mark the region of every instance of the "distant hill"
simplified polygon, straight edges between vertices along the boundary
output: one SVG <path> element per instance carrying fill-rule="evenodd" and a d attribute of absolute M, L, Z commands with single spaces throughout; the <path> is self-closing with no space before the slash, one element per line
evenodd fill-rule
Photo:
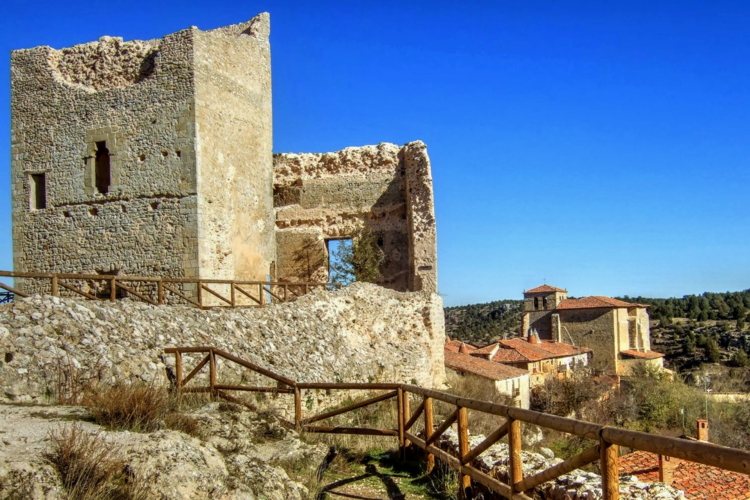
<path fill-rule="evenodd" d="M 519 300 L 502 300 L 487 303 L 450 307 L 445 308 L 446 332 L 447 336 L 477 344 L 486 344 L 497 337 L 516 336 L 520 328 L 523 302 Z"/>
<path fill-rule="evenodd" d="M 719 320 L 736 320 L 747 321 L 750 308 L 750 289 L 739 292 L 712 293 L 708 292 L 698 295 L 687 295 L 680 298 L 670 298 L 666 299 L 623 296 L 618 298 L 627 301 L 651 305 L 650 312 L 651 319 L 663 321 L 669 324 L 669 318 L 686 318 L 698 321 Z"/>

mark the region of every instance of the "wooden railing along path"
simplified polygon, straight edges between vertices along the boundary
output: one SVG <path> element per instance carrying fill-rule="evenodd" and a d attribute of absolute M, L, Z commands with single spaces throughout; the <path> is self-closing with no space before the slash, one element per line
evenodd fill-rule
<path fill-rule="evenodd" d="M 117 300 L 127 294 L 128 298 L 135 298 L 153 305 L 165 304 L 171 299 L 179 303 L 185 303 L 199 308 L 263 306 L 269 303 L 279 303 L 292 301 L 316 288 L 334 289 L 342 286 L 337 283 L 250 281 L 196 278 L 182 278 L 54 273 L 39 273 L 0 271 L 0 277 L 44 280 L 48 282 L 46 289 L 53 296 L 60 296 L 61 290 L 67 290 L 69 295 L 82 297 L 92 300 Z M 29 293 L 0 282 L 0 288 L 18 297 L 28 297 Z M 81 282 L 101 283 L 103 293 L 93 293 L 80 287 Z M 186 284 L 193 289 L 194 293 L 185 291 Z"/>
<path fill-rule="evenodd" d="M 692 441 L 621 429 L 489 402 L 470 399 L 409 384 L 387 383 L 299 383 L 253 364 L 224 351 L 210 347 L 181 347 L 165 349 L 165 353 L 175 355 L 175 389 L 184 392 L 203 392 L 241 404 L 246 404 L 226 391 L 242 391 L 290 394 L 294 396 L 294 421 L 287 424 L 307 432 L 396 436 L 402 453 L 411 445 L 424 450 L 429 472 L 438 458 L 460 473 L 462 493 L 469 497 L 473 481 L 511 500 L 531 500 L 524 492 L 593 462 L 599 462 L 604 500 L 619 500 L 618 458 L 620 446 L 678 458 L 750 475 L 750 452 L 699 441 Z M 593 440 L 592 446 L 583 452 L 543 471 L 528 477 L 523 476 L 521 455 L 522 447 L 521 430 L 522 422 Z M 397 401 L 397 429 L 311 425 L 315 423 L 393 398 Z M 307 389 L 370 391 L 388 391 L 359 402 L 312 416 L 303 416 L 301 391 Z M 473 466 L 475 459 L 507 435 L 509 448 L 509 485 Z M 218 383 L 217 357 L 272 378 L 277 385 L 265 387 L 229 385 Z M 469 410 L 502 417 L 507 420 L 473 449 L 469 442 Z M 453 424 L 457 424 L 459 444 L 458 455 L 452 454 L 436 446 L 437 439 Z M 443 422 L 436 426 L 433 405 L 436 400 L 455 408 Z M 182 354 L 205 354 L 201 361 L 185 377 Z M 208 386 L 185 387 L 207 364 L 209 368 Z M 421 418 L 425 427 L 421 434 L 412 430 Z M 411 411 L 411 395 L 415 395 L 418 402 L 415 411 Z"/>

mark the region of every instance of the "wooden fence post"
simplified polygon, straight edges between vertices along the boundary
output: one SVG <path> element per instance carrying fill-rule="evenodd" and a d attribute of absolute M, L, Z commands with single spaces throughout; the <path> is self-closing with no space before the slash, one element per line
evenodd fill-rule
<path fill-rule="evenodd" d="M 405 422 L 403 404 L 403 396 L 404 392 L 400 385 L 397 390 L 397 417 L 398 435 L 400 455 L 402 460 L 405 458 Z"/>
<path fill-rule="evenodd" d="M 157 303 L 161 306 L 164 302 L 164 292 L 163 283 L 161 279 L 160 278 L 157 282 Z"/>
<path fill-rule="evenodd" d="M 402 392 L 403 404 L 404 433 L 406 434 L 406 423 L 411 419 L 410 400 L 410 394 L 407 390 Z M 410 445 L 410 442 L 406 436 L 404 438 L 404 452 L 406 452 Z"/>
<path fill-rule="evenodd" d="M 116 278 L 112 277 L 110 284 L 110 299 L 111 301 L 115 301 L 117 297 L 116 284 Z"/>
<path fill-rule="evenodd" d="M 260 307 L 264 307 L 265 298 L 264 287 L 262 283 L 261 282 L 258 286 L 259 290 L 259 303 Z"/>
<path fill-rule="evenodd" d="M 183 381 L 182 372 L 182 358 L 181 354 L 178 350 L 175 354 L 175 367 L 176 383 L 175 385 L 178 392 L 182 390 L 182 379 Z"/>
<path fill-rule="evenodd" d="M 216 361 L 215 354 L 212 348 L 209 352 L 209 367 L 210 373 L 209 371 L 210 383 L 210 392 L 212 401 L 215 400 L 216 392 L 215 388 L 216 384 Z"/>
<path fill-rule="evenodd" d="M 521 422 L 508 416 L 509 461 L 509 471 L 510 485 L 514 493 L 518 492 L 516 484 L 523 480 L 522 461 L 521 455 L 522 445 Z"/>
<path fill-rule="evenodd" d="M 458 430 L 459 452 L 459 461 L 463 464 L 463 459 L 469 452 L 468 417 L 468 410 L 464 407 L 458 407 Z M 460 490 L 461 498 L 466 499 L 471 498 L 471 477 L 462 473 L 460 476 Z"/>
<path fill-rule="evenodd" d="M 58 277 L 55 273 L 51 279 L 51 292 L 52 296 L 57 296 L 59 295 L 58 288 Z"/>
<path fill-rule="evenodd" d="M 295 427 L 299 433 L 301 429 L 302 412 L 301 397 L 301 392 L 299 388 L 295 386 L 294 388 L 295 408 Z"/>
<path fill-rule="evenodd" d="M 424 397 L 424 428 L 425 440 L 428 440 L 433 433 L 434 428 L 433 415 L 433 400 L 429 397 Z M 428 474 L 431 473 L 434 468 L 435 462 L 435 456 L 426 451 L 426 469 Z"/>
<path fill-rule="evenodd" d="M 202 299 L 203 295 L 203 283 L 201 280 L 197 280 L 197 297 L 198 307 L 202 309 L 203 307 L 203 303 Z"/>
<path fill-rule="evenodd" d="M 230 286 L 230 292 L 231 307 L 235 308 L 236 304 L 236 298 L 235 283 L 231 281 Z"/>
<path fill-rule="evenodd" d="M 600 438 L 600 463 L 602 482 L 603 500 L 619 500 L 619 475 L 618 464 L 619 446 L 607 442 L 602 438 Z"/>

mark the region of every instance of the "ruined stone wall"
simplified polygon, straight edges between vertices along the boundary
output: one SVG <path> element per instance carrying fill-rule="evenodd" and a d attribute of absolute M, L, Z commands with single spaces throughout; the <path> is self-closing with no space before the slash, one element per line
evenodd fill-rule
<path fill-rule="evenodd" d="M 558 310 L 563 330 L 564 339 L 568 341 L 568 333 L 572 339 L 576 347 L 588 347 L 592 349 L 593 355 L 591 359 L 590 366 L 608 373 L 616 373 L 618 352 L 615 309 L 598 308 L 592 309 Z"/>
<path fill-rule="evenodd" d="M 248 280 L 265 280 L 275 256 L 274 213 L 273 209 L 272 118 L 270 54 L 268 14 L 262 14 L 245 23 L 204 32 L 197 32 L 195 38 L 195 73 L 196 97 L 198 195 L 200 272 L 202 277 Z"/>
<path fill-rule="evenodd" d="M 12 52 L 12 185 L 14 265 L 16 271 L 77 272 L 93 273 L 119 271 L 123 274 L 189 276 L 197 274 L 196 183 L 194 172 L 194 85 L 192 75 L 193 30 L 184 30 L 159 40 L 124 42 L 118 38 L 104 37 L 98 41 L 59 50 L 45 46 Z M 106 194 L 96 188 L 94 165 L 98 142 L 105 142 L 110 154 L 111 181 Z M 46 208 L 33 209 L 32 174 L 44 174 L 46 181 Z"/>
<path fill-rule="evenodd" d="M 42 401 L 60 389 L 61 377 L 107 384 L 130 381 L 167 383 L 165 368 L 173 365 L 173 356 L 160 360 L 164 348 L 182 346 L 214 346 L 296 381 L 311 382 L 401 382 L 438 388 L 444 381 L 444 318 L 440 296 L 424 292 L 400 293 L 367 283 L 356 283 L 335 292 L 315 291 L 291 303 L 258 308 L 201 310 L 184 306 L 156 306 L 125 300 L 112 302 L 77 300 L 46 296 L 34 296 L 0 308 L 0 400 L 23 401 Z M 267 386 L 270 379 L 219 361 L 220 382 Z M 305 402 L 312 407 L 333 405 L 338 397 L 345 398 L 352 395 L 344 392 L 329 396 L 323 391 L 304 391 Z M 195 355 L 185 355 L 185 366 L 195 366 L 200 358 Z M 206 385 L 205 369 L 195 383 Z M 290 403 L 289 397 L 280 396 L 277 401 Z"/>
<path fill-rule="evenodd" d="M 398 290 L 437 291 L 436 230 L 430 166 L 425 145 L 417 140 L 402 147 L 386 143 L 358 148 L 349 148 L 333 153 L 278 154 L 274 156 L 274 203 L 276 210 L 278 278 L 289 280 L 326 280 L 328 259 L 326 240 L 351 237 L 359 226 L 369 225 L 385 255 L 382 285 Z"/>

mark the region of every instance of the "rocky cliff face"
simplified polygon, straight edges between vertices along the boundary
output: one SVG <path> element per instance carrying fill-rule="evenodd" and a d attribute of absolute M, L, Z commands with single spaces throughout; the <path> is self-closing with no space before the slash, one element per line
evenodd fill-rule
<path fill-rule="evenodd" d="M 175 363 L 172 356 L 162 356 L 163 348 L 179 346 L 214 346 L 299 382 L 363 382 L 380 381 L 413 383 L 430 387 L 439 386 L 444 380 L 443 352 L 444 328 L 441 298 L 427 292 L 399 293 L 370 284 L 358 283 L 335 292 L 316 291 L 293 302 L 261 308 L 200 310 L 187 307 L 152 306 L 126 300 L 114 302 L 83 301 L 45 296 L 34 296 L 0 308 L 0 400 L 23 402 L 50 402 L 60 396 L 69 398 L 78 387 L 93 382 L 108 384 L 130 381 L 167 384 L 166 369 Z M 272 385 L 269 380 L 246 370 L 242 373 L 232 365 L 219 363 L 220 379 L 227 383 L 242 381 L 251 385 Z M 310 410 L 319 403 L 317 394 L 303 395 Z M 200 358 L 186 358 L 186 370 L 190 370 Z M 325 404 L 332 404 L 331 396 L 326 396 Z"/>

